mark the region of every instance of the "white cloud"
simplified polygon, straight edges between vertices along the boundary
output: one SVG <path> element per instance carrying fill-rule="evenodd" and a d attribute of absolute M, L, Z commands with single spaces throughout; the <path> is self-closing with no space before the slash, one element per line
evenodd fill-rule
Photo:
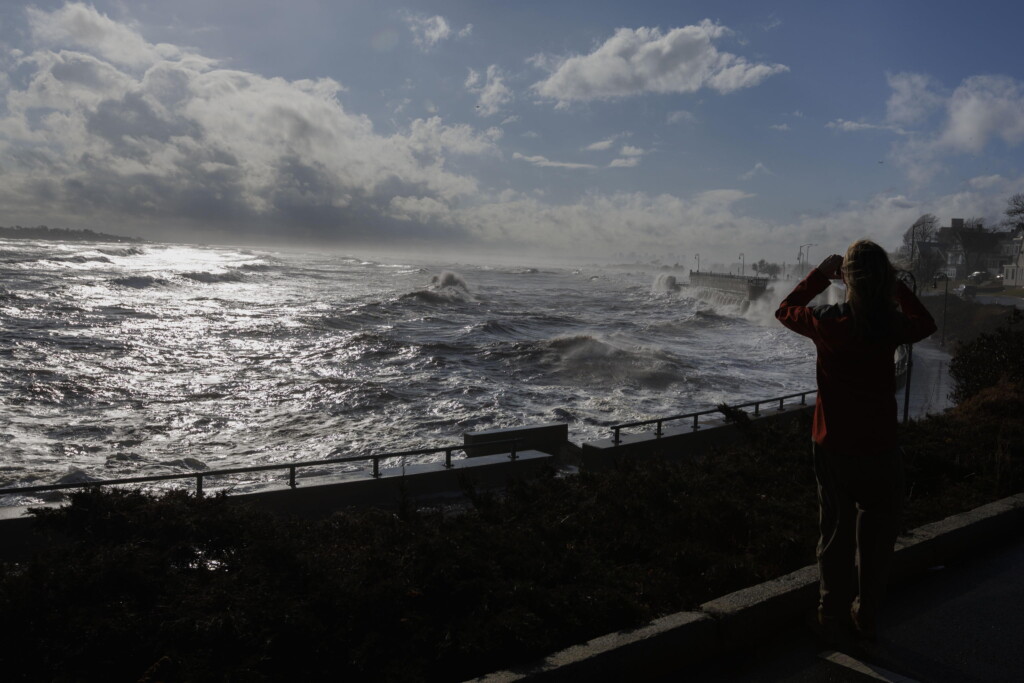
<path fill-rule="evenodd" d="M 904 143 L 893 148 L 892 156 L 916 184 L 924 184 L 943 171 L 949 156 L 963 154 L 980 155 L 991 145 L 999 143 L 1011 148 L 1024 142 L 1024 82 L 1005 76 L 974 76 L 964 80 L 949 96 L 928 106 L 929 111 L 938 106 L 944 109 L 945 117 L 936 127 L 919 129 Z M 905 81 L 895 81 L 894 88 L 909 89 Z M 906 114 L 917 122 L 923 120 L 923 116 Z M 913 80 L 919 86 L 928 79 L 918 78 Z"/>
<path fill-rule="evenodd" d="M 429 51 L 443 41 L 452 37 L 453 31 L 447 20 L 440 15 L 428 16 L 420 14 L 406 13 L 403 18 L 412 33 L 414 44 L 424 51 Z M 472 31 L 472 25 L 470 24 L 454 34 L 458 38 L 468 37 Z"/>
<path fill-rule="evenodd" d="M 699 24 L 674 29 L 664 34 L 658 28 L 618 29 L 612 37 L 588 55 L 577 55 L 559 60 L 541 54 L 533 58 L 531 64 L 553 71 L 549 77 L 531 86 L 540 96 L 557 101 L 559 107 L 566 107 L 570 102 L 619 98 L 648 93 L 692 93 L 706 87 L 724 93 L 756 85 L 769 76 L 788 71 L 785 65 L 752 63 L 740 56 L 718 50 L 712 42 L 729 34 L 730 29 L 705 19 Z"/>
<path fill-rule="evenodd" d="M 27 8 L 29 24 L 34 38 L 39 46 L 50 47 L 54 46 L 79 48 L 93 54 L 97 57 L 121 66 L 143 68 L 165 59 L 181 59 L 186 53 L 179 48 L 168 44 L 149 44 L 132 28 L 113 20 L 84 3 L 72 2 L 53 12 L 47 12 L 31 7 Z"/>
<path fill-rule="evenodd" d="M 21 60 L 18 84 L 5 83 L 6 108 L 0 111 L 4 163 L 0 170 L 0 205 L 29 214 L 44 206 L 49 215 L 104 222 L 109 218 L 139 224 L 229 226 L 244 231 L 288 224 L 298 230 L 385 239 L 394 219 L 437 214 L 438 208 L 480 193 L 474 178 L 451 171 L 453 158 L 496 154 L 501 129 L 476 130 L 469 125 L 446 125 L 439 116 L 413 121 L 407 130 L 389 135 L 378 134 L 368 118 L 346 110 L 340 99 L 345 89 L 333 79 L 289 80 L 216 67 L 216 63 L 182 49 L 151 45 L 129 26 L 114 22 L 87 5 L 73 4 L 51 13 L 31 9 L 33 47 Z"/>
<path fill-rule="evenodd" d="M 690 112 L 685 110 L 679 110 L 668 113 L 666 120 L 668 124 L 684 124 L 682 123 L 690 124 L 695 123 L 697 120 L 696 116 Z"/>
<path fill-rule="evenodd" d="M 982 190 L 1004 185 L 1006 184 L 1006 179 L 997 173 L 993 175 L 976 177 L 969 180 L 968 183 L 972 188 Z"/>
<path fill-rule="evenodd" d="M 892 92 L 887 103 L 887 120 L 894 125 L 913 125 L 921 123 L 942 106 L 943 99 L 939 92 L 939 86 L 931 77 L 922 74 L 906 73 L 886 75 Z"/>
<path fill-rule="evenodd" d="M 899 133 L 904 133 L 900 128 L 888 125 L 866 123 L 862 121 L 858 122 L 851 121 L 840 118 L 827 123 L 825 127 L 844 132 L 856 132 L 868 130 L 882 130 Z"/>
<path fill-rule="evenodd" d="M 788 124 L 782 123 L 784 124 L 778 124 L 770 125 L 769 127 L 774 130 L 783 131 L 789 131 L 790 129 Z"/>
<path fill-rule="evenodd" d="M 585 151 L 605 151 L 610 149 L 614 145 L 617 136 L 592 143 L 584 148 Z"/>
<path fill-rule="evenodd" d="M 480 116 L 486 117 L 500 113 L 505 105 L 511 102 L 514 98 L 513 91 L 504 84 L 505 75 L 497 65 L 490 65 L 487 70 L 486 77 L 482 78 L 479 73 L 471 69 L 465 83 L 465 87 L 471 92 L 478 95 L 477 112 Z"/>
<path fill-rule="evenodd" d="M 937 144 L 950 150 L 980 154 L 991 140 L 1000 139 L 1009 146 L 1015 146 L 1024 140 L 1024 85 L 1019 81 L 1005 76 L 977 76 L 966 79 L 954 92 L 947 105 L 948 119 L 946 126 Z"/>
<path fill-rule="evenodd" d="M 564 168 L 571 169 L 594 169 L 598 167 L 592 164 L 565 162 L 559 162 L 550 160 L 543 156 L 537 155 L 527 156 L 517 152 L 513 154 L 513 158 L 527 162 L 535 166 L 542 167 Z"/>
<path fill-rule="evenodd" d="M 758 175 L 774 175 L 762 162 L 759 161 L 755 163 L 754 167 L 740 176 L 740 180 L 749 180 Z"/>
<path fill-rule="evenodd" d="M 631 156 L 627 157 L 620 157 L 613 160 L 608 164 L 608 168 L 630 168 L 638 166 L 640 161 L 639 157 L 635 156 Z"/>
<path fill-rule="evenodd" d="M 628 145 L 624 145 L 620 150 L 620 155 L 624 157 L 638 157 L 646 154 L 646 150 L 633 146 Z"/>

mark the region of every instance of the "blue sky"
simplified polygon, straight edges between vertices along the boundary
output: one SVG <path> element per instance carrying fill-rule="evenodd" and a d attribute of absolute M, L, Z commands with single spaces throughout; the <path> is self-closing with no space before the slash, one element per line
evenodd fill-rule
<path fill-rule="evenodd" d="M 1009 196 L 1024 189 L 1024 64 L 1018 39 L 1024 11 L 996 2 L 538 2 L 369 2 L 313 0 L 95 1 L 0 4 L 0 222 L 116 230 L 158 240 L 323 242 L 351 250 L 372 247 L 614 259 L 631 253 L 668 262 L 732 262 L 738 257 L 793 262 L 799 244 L 815 243 L 812 260 L 866 235 L 894 249 L 903 231 L 922 213 L 997 222 Z"/>

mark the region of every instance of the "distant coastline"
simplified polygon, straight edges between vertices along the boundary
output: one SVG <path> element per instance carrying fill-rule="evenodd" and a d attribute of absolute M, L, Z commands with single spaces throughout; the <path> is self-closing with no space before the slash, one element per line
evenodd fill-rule
<path fill-rule="evenodd" d="M 141 243 L 146 241 L 136 237 L 127 237 L 97 232 L 87 229 L 80 230 L 59 228 L 51 228 L 44 225 L 33 227 L 26 227 L 20 226 L 8 227 L 0 226 L 0 238 L 49 240 L 54 241 L 116 242 Z"/>

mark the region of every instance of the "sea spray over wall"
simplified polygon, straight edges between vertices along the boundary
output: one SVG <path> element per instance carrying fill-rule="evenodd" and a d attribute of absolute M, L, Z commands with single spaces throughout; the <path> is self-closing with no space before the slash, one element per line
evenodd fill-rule
<path fill-rule="evenodd" d="M 658 274 L 652 286 L 652 291 L 656 293 L 677 293 L 681 290 L 681 286 L 674 275 L 662 274 Z"/>

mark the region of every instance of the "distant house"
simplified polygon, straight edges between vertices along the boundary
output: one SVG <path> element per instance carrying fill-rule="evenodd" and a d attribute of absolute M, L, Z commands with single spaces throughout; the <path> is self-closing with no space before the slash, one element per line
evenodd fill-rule
<path fill-rule="evenodd" d="M 1011 233 L 986 231 L 980 224 L 965 227 L 963 218 L 953 218 L 950 226 L 940 228 L 937 234 L 937 244 L 945 254 L 944 272 L 950 279 L 964 279 L 973 272 L 980 271 L 993 275 L 1003 274 L 1003 266 L 1013 259 Z"/>
<path fill-rule="evenodd" d="M 1024 287 L 1024 251 L 1021 250 L 1024 245 L 1024 229 L 1017 229 L 1008 241 L 1009 262 L 1003 266 L 1004 286 L 1009 287 Z"/>

